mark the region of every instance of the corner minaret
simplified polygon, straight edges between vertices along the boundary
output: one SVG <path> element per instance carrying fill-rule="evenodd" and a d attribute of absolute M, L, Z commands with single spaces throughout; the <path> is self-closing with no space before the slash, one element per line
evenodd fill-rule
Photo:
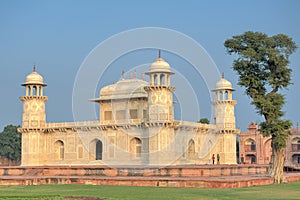
<path fill-rule="evenodd" d="M 149 70 L 146 74 L 150 76 L 150 84 L 145 89 L 148 93 L 148 121 L 174 121 L 174 116 L 173 99 L 172 94 L 175 89 L 175 87 L 171 85 L 170 77 L 175 73 L 171 71 L 170 66 L 167 62 L 162 59 L 160 55 L 160 50 L 156 61 L 152 63 Z"/>
<path fill-rule="evenodd" d="M 221 80 L 217 83 L 215 89 L 211 90 L 216 93 L 216 98 L 212 103 L 214 107 L 214 120 L 217 127 L 220 130 L 230 129 L 231 130 L 235 129 L 235 124 L 234 105 L 236 104 L 236 100 L 232 100 L 232 92 L 235 90 L 232 88 L 232 84 L 229 81 L 224 78 L 224 74 L 223 72 Z"/>
<path fill-rule="evenodd" d="M 34 64 L 34 69 L 32 73 L 31 73 L 26 77 L 26 81 L 21 85 L 25 87 L 25 96 L 21 96 L 20 99 L 23 103 L 22 127 L 23 128 L 33 128 L 44 127 L 46 123 L 45 103 L 48 99 L 48 97 L 47 96 L 43 96 L 43 87 L 47 86 L 48 85 L 43 82 L 43 77 L 36 72 L 36 67 Z"/>
<path fill-rule="evenodd" d="M 146 126 L 148 131 L 146 136 L 148 140 L 149 147 L 147 148 L 149 153 L 149 163 L 156 165 L 168 165 L 175 161 L 175 147 L 174 140 L 175 142 L 174 119 L 173 94 L 175 87 L 171 85 L 170 77 L 175 73 L 172 72 L 169 64 L 160 57 L 160 50 L 159 55 L 156 61 L 152 63 L 149 70 L 146 74 L 150 76 L 150 81 L 149 85 L 145 86 L 145 90 L 148 94 L 148 110 Z"/>

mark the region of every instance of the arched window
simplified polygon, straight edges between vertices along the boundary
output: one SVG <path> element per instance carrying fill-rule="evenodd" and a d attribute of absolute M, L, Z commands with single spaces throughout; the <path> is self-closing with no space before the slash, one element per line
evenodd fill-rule
<path fill-rule="evenodd" d="M 295 151 L 300 151 L 300 138 L 296 137 L 298 138 L 294 138 L 292 141 L 292 149 L 295 153 Z"/>
<path fill-rule="evenodd" d="M 102 141 L 96 138 L 92 140 L 89 145 L 89 159 L 92 160 L 102 160 L 103 158 L 103 145 Z"/>
<path fill-rule="evenodd" d="M 131 139 L 130 142 L 130 148 L 131 158 L 134 159 L 132 158 L 137 158 L 141 157 L 142 141 L 138 138 L 134 137 L 136 138 Z"/>
<path fill-rule="evenodd" d="M 55 160 L 64 160 L 64 145 L 63 141 L 59 140 L 55 142 L 54 145 Z"/>
<path fill-rule="evenodd" d="M 102 142 L 99 140 L 97 140 L 96 145 L 96 150 L 95 155 L 96 153 L 96 160 L 102 160 L 103 146 Z"/>
<path fill-rule="evenodd" d="M 156 73 L 154 76 L 154 85 L 158 85 L 158 77 Z"/>
<path fill-rule="evenodd" d="M 228 98 L 228 91 L 225 91 L 224 96 L 224 100 L 226 100 L 227 102 Z"/>
<path fill-rule="evenodd" d="M 256 144 L 254 140 L 250 138 L 246 140 L 245 143 L 245 151 L 248 152 L 256 151 Z"/>
<path fill-rule="evenodd" d="M 35 86 L 33 86 L 33 96 L 37 96 L 37 87 Z"/>
<path fill-rule="evenodd" d="M 222 101 L 223 99 L 223 95 L 222 91 L 218 91 L 218 100 Z"/>
<path fill-rule="evenodd" d="M 188 159 L 193 160 L 195 159 L 195 144 L 194 140 L 191 139 L 189 142 L 188 147 Z"/>
<path fill-rule="evenodd" d="M 165 75 L 163 74 L 161 74 L 160 79 L 160 84 L 162 85 L 166 85 L 165 79 Z"/>

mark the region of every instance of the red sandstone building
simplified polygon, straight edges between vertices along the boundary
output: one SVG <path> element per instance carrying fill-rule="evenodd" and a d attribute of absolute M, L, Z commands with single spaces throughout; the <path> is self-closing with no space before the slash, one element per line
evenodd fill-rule
<path fill-rule="evenodd" d="M 271 143 L 271 137 L 263 137 L 260 133 L 258 125 L 252 122 L 248 127 L 248 132 L 241 132 L 239 138 L 239 161 L 242 163 L 270 164 L 272 152 Z M 291 129 L 292 135 L 288 139 L 287 143 L 287 147 L 285 149 L 285 165 L 300 165 L 300 132 L 298 127 Z"/>

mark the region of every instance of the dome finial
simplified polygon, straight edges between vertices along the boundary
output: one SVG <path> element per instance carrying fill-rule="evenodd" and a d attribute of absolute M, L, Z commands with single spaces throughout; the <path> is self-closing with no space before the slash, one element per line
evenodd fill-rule
<path fill-rule="evenodd" d="M 158 58 L 161 58 L 161 50 L 159 48 L 158 53 Z"/>
<path fill-rule="evenodd" d="M 36 72 L 36 65 L 34 63 L 33 71 Z"/>
<path fill-rule="evenodd" d="M 225 78 L 224 73 L 223 71 L 222 73 L 222 79 L 224 79 Z"/>

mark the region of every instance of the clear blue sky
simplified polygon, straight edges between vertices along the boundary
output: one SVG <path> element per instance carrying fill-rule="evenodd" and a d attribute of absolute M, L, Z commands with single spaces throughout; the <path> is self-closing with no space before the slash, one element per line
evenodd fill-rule
<path fill-rule="evenodd" d="M 24 94 L 24 89 L 19 85 L 25 81 L 25 76 L 32 71 L 33 64 L 38 65 L 38 72 L 44 76 L 45 81 L 48 85 L 45 92 L 49 99 L 47 103 L 47 121 L 51 122 L 58 121 L 72 121 L 72 92 L 74 80 L 77 72 L 84 59 L 95 46 L 109 37 L 120 32 L 135 28 L 148 27 L 160 27 L 172 29 L 183 33 L 191 37 L 203 46 L 210 55 L 220 70 L 225 72 L 227 79 L 231 81 L 236 89 L 234 97 L 238 102 L 236 110 L 237 127 L 244 130 L 251 121 L 259 122 L 263 119 L 257 115 L 248 98 L 243 93 L 243 89 L 236 85 L 238 78 L 231 68 L 233 57 L 226 54 L 223 44 L 226 39 L 234 35 L 241 34 L 246 31 L 259 31 L 271 35 L 282 33 L 289 35 L 300 47 L 300 1 L 270 1 L 143 1 L 36 1 L 29 1 L 0 0 L 0 62 L 1 70 L 0 87 L 1 93 L 0 116 L 0 129 L 9 124 L 21 124 L 22 104 L 18 97 Z M 298 102 L 300 98 L 300 71 L 299 67 L 300 61 L 299 49 L 291 58 L 290 66 L 293 70 L 293 85 L 285 92 L 287 101 L 285 108 L 286 113 L 285 117 L 290 119 L 296 124 L 300 119 L 299 115 L 300 109 Z M 153 51 L 146 52 L 144 64 L 153 61 L 156 57 Z M 209 109 L 204 108 L 201 116 L 210 118 Z M 134 58 L 129 56 L 124 66 L 129 66 Z M 201 104 L 206 105 L 210 103 L 208 98 L 204 98 Z M 113 71 L 119 75 L 123 65 Z M 172 65 L 176 65 L 176 60 L 168 60 Z"/>

